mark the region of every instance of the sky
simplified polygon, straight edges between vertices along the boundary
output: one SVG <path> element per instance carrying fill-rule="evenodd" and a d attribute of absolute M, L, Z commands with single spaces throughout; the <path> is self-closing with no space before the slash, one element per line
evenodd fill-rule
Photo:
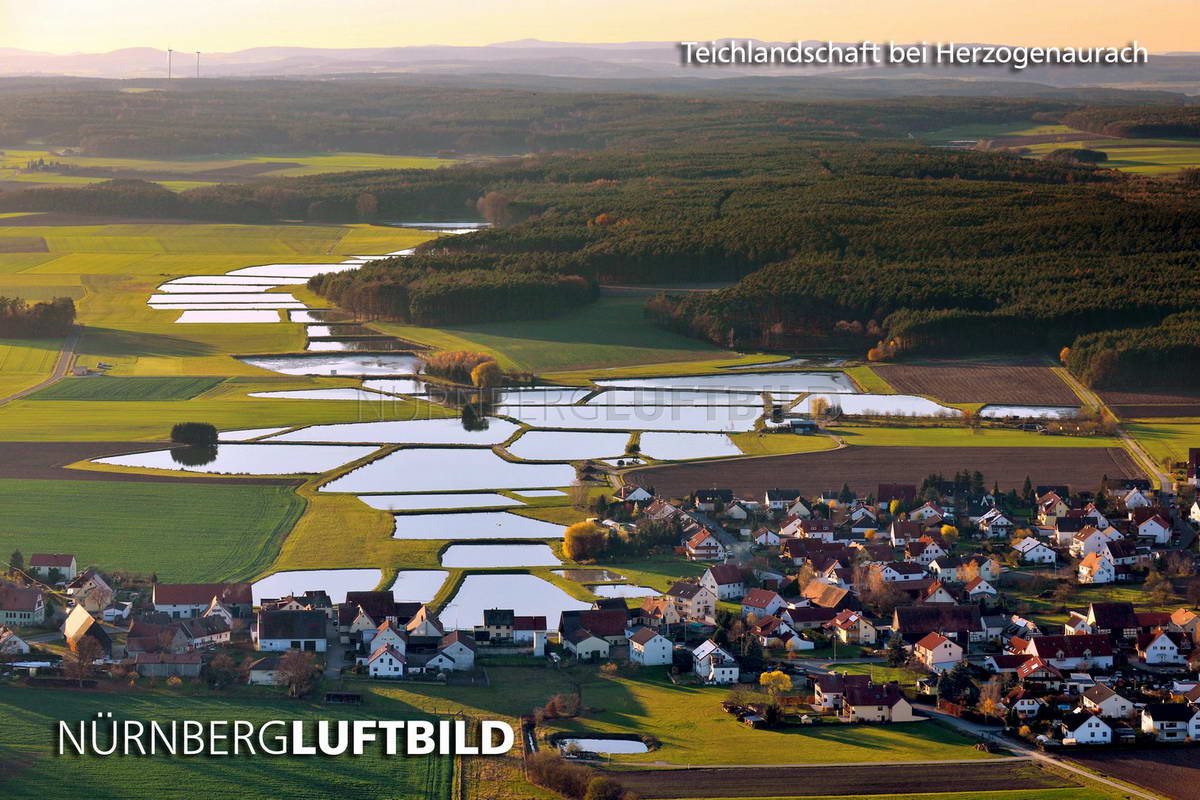
<path fill-rule="evenodd" d="M 422 45 L 477 45 L 528 38 L 574 42 L 676 41 L 730 37 L 785 41 L 804 39 L 847 41 L 958 41 L 1025 45 L 1094 46 L 1123 44 L 1134 39 L 1154 52 L 1200 51 L 1200 3 L 1195 0 L 860 0 L 608 0 L 598 4 L 573 0 L 193 0 L 0 0 L 0 46 L 53 53 L 102 52 L 129 47 L 226 52 L 262 46 L 298 46 L 340 48 Z"/>

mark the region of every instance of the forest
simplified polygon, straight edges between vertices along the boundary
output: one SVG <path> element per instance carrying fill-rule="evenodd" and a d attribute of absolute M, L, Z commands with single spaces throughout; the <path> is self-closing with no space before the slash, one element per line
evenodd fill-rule
<path fill-rule="evenodd" d="M 74 324 L 76 311 L 73 299 L 66 297 L 55 298 L 53 301 L 30 304 L 22 298 L 0 296 L 0 338 L 41 338 L 67 336 Z"/>
<path fill-rule="evenodd" d="M 1120 138 L 1200 138 L 1200 107 L 1193 106 L 1174 107 L 1102 107 L 1085 109 L 1064 114 L 1061 118 L 1062 123 L 1076 129 Z"/>

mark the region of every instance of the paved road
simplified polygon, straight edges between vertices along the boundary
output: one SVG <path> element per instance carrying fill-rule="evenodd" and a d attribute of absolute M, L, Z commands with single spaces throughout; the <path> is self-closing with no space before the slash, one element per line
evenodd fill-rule
<path fill-rule="evenodd" d="M 1066 771 L 1079 778 L 1084 785 L 1089 781 L 1100 783 L 1125 795 L 1141 798 L 1145 800 L 1161 800 L 1160 796 L 1110 779 L 1095 772 L 1078 767 L 1065 758 L 1023 745 L 1008 737 L 999 738 L 1002 727 L 984 725 L 955 717 L 937 711 L 935 707 L 922 704 L 914 704 L 914 709 L 966 733 L 993 742 L 1017 754 L 1017 756 L 1048 764 Z"/>
<path fill-rule="evenodd" d="M 75 349 L 81 335 L 81 326 L 76 326 L 71 335 L 67 337 L 61 349 L 53 371 L 50 376 L 36 385 L 0 399 L 0 405 L 27 396 L 48 386 L 63 378 L 70 368 L 75 356 Z"/>
<path fill-rule="evenodd" d="M 1160 489 L 1167 492 L 1171 491 L 1173 483 L 1171 476 L 1163 472 L 1139 442 L 1118 425 L 1116 429 L 1117 436 L 1121 439 L 1124 445 L 1141 465 L 1158 483 Z M 1078 381 L 1067 369 L 1059 367 L 1054 370 L 1087 404 L 1112 412 L 1098 395 Z"/>

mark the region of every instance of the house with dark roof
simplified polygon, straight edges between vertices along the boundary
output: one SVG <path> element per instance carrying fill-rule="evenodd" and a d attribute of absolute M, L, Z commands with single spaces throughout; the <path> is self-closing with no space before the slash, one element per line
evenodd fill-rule
<path fill-rule="evenodd" d="M 673 643 L 667 638 L 650 628 L 642 628 L 629 639 L 630 655 L 630 662 L 644 666 L 654 666 L 671 665 L 673 657 Z"/>
<path fill-rule="evenodd" d="M 700 511 L 712 512 L 727 505 L 733 501 L 734 497 L 733 491 L 729 489 L 697 489 L 692 496 L 693 505 Z"/>
<path fill-rule="evenodd" d="M 857 688 L 865 688 L 872 684 L 869 675 L 860 675 L 841 673 L 815 674 L 812 678 L 814 689 L 814 707 L 822 711 L 831 711 L 840 709 L 847 691 Z"/>
<path fill-rule="evenodd" d="M 1133 604 L 1128 602 L 1093 602 L 1089 606 L 1086 618 L 1087 625 L 1091 633 L 1109 636 L 1114 639 L 1133 639 L 1139 632 L 1140 628 Z"/>
<path fill-rule="evenodd" d="M 776 592 L 761 588 L 752 588 L 742 597 L 741 612 L 743 617 L 753 616 L 759 618 L 773 615 L 785 605 L 781 596 Z"/>
<path fill-rule="evenodd" d="M 252 638 L 261 651 L 277 651 L 298 650 L 314 652 L 325 652 L 327 648 L 327 629 L 328 619 L 322 611 L 269 611 L 260 613 L 252 630 Z"/>
<path fill-rule="evenodd" d="M 1112 668 L 1114 651 L 1111 638 L 1105 635 L 1087 634 L 1053 635 L 1036 636 L 1029 640 L 1025 648 L 1025 653 L 1035 656 L 1050 665 L 1060 670 L 1078 670 L 1088 668 L 1104 670 Z"/>
<path fill-rule="evenodd" d="M 16 627 L 30 626 L 42 623 L 45 619 L 45 607 L 42 593 L 34 588 L 20 586 L 14 583 L 0 580 L 0 624 Z"/>
<path fill-rule="evenodd" d="M 1108 686 L 1102 683 L 1097 683 L 1083 692 L 1081 699 L 1083 707 L 1103 717 L 1110 718 L 1129 718 L 1134 712 L 1134 704 Z"/>
<path fill-rule="evenodd" d="M 58 581 L 72 581 L 76 576 L 78 571 L 75 556 L 71 554 L 55 554 L 35 553 L 30 556 L 27 565 L 28 573 L 37 577 L 49 581 L 56 575 Z"/>
<path fill-rule="evenodd" d="M 845 690 L 839 715 L 844 722 L 912 722 L 920 719 L 913 711 L 912 707 L 895 683 L 880 684 L 870 683 L 865 686 L 851 686 Z"/>
<path fill-rule="evenodd" d="M 155 611 L 165 613 L 174 618 L 188 618 L 202 615 L 209 607 L 214 597 L 230 609 L 235 617 L 249 617 L 253 604 L 251 583 L 237 582 L 231 583 L 186 584 L 154 584 L 152 592 L 152 601 Z"/>
<path fill-rule="evenodd" d="M 1177 703 L 1148 703 L 1141 712 L 1141 729 L 1143 733 L 1152 734 L 1158 742 L 1179 742 L 1200 739 L 1200 710 L 1188 705 Z"/>
<path fill-rule="evenodd" d="M 924 604 L 909 606 L 897 606 L 893 612 L 892 627 L 907 643 L 915 644 L 929 633 L 938 633 L 967 649 L 971 643 L 986 641 L 986 630 L 982 623 L 980 607 L 972 605 L 959 606 L 939 604 Z"/>
<path fill-rule="evenodd" d="M 712 617 L 716 613 L 717 595 L 696 581 L 692 580 L 675 581 L 665 594 L 674 604 L 676 613 L 681 620 L 688 621 L 703 621 Z"/>
<path fill-rule="evenodd" d="M 745 594 L 745 579 L 741 568 L 736 564 L 725 563 L 709 566 L 700 579 L 700 584 L 710 590 L 721 600 L 738 600 Z"/>

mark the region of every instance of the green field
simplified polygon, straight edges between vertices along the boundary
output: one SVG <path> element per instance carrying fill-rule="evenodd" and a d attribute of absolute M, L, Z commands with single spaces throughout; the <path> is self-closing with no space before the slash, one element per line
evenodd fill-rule
<path fill-rule="evenodd" d="M 380 797 L 450 799 L 455 758 L 434 755 L 385 757 L 369 746 L 361 757 L 290 757 L 265 755 L 216 757 L 56 756 L 58 720 L 71 722 L 95 720 L 97 712 L 112 712 L 114 719 L 149 720 L 248 720 L 258 723 L 273 720 L 411 719 L 424 717 L 402 703 L 367 692 L 367 705 L 351 711 L 262 693 L 233 696 L 190 696 L 165 693 L 122 693 L 0 688 L 0 780 L 6 800 L 57 798 L 100 800 L 162 800 L 166 798 L 235 797 L 282 798 Z"/>
<path fill-rule="evenodd" d="M 1189 448 L 1200 447 L 1200 422 L 1180 423 L 1165 423 L 1156 421 L 1128 423 L 1123 424 L 1124 429 L 1138 441 L 1156 463 L 1160 465 L 1169 457 L 1172 461 L 1186 461 Z"/>
<path fill-rule="evenodd" d="M 73 552 L 81 568 L 92 564 L 106 570 L 120 569 L 144 574 L 157 573 L 162 581 L 193 582 L 251 578 L 266 570 L 305 506 L 291 487 L 137 482 L 24 480 L 0 479 L 0 508 L 4 508 L 0 534 L 0 551 L 5 559 L 17 548 L 27 557 L 34 552 Z"/>
<path fill-rule="evenodd" d="M 43 401 L 173 401 L 188 400 L 201 394 L 221 383 L 221 378 L 189 378 L 185 377 L 141 378 L 129 378 L 97 376 L 90 378 L 65 379 L 30 396 L 30 400 Z"/>
<path fill-rule="evenodd" d="M 724 355 L 733 359 L 737 355 L 713 347 L 699 340 L 685 337 L 654 326 L 643 317 L 644 297 L 602 297 L 594 303 L 553 319 L 489 323 L 441 328 L 427 328 L 390 323 L 378 324 L 378 328 L 401 337 L 443 349 L 468 349 L 494 354 L 506 368 L 543 372 L 582 369 L 598 369 L 634 364 L 648 364 L 718 358 Z"/>
<path fill-rule="evenodd" d="M 1045 435 L 1006 428 L 983 428 L 974 431 L 966 427 L 874 426 L 869 425 L 837 424 L 828 431 L 841 438 L 848 444 L 864 446 L 986 447 L 1121 447 L 1120 439 L 1108 436 L 1069 436 Z"/>
<path fill-rule="evenodd" d="M 35 385 L 47 377 L 54 367 L 63 343 L 61 338 L 19 340 L 15 339 L 0 339 L 0 398 L 5 398 L 12 394 Z"/>

